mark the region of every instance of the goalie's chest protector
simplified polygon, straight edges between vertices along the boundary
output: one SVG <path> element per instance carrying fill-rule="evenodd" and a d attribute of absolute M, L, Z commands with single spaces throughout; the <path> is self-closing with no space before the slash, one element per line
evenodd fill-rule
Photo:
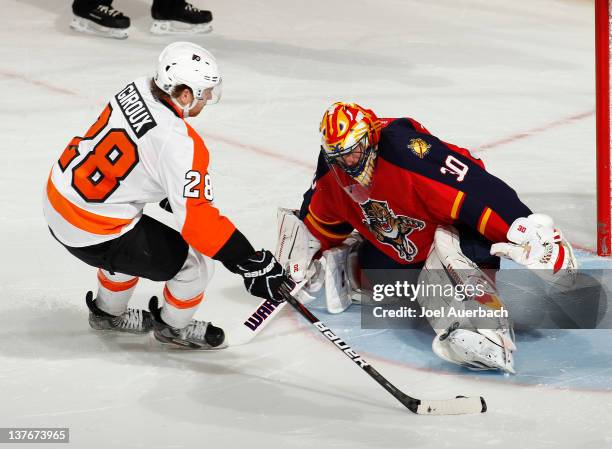
<path fill-rule="evenodd" d="M 351 199 L 338 185 L 332 173 L 327 173 L 328 181 L 334 183 L 335 206 L 342 217 L 386 255 L 403 264 L 421 263 L 426 259 L 434 238 L 435 229 L 440 224 L 451 224 L 458 219 L 466 194 L 463 184 L 470 171 L 485 172 L 481 161 L 471 156 L 468 150 L 445 143 L 433 136 L 416 121 L 409 119 L 396 119 L 383 129 L 378 150 L 378 158 L 368 199 L 359 203 Z"/>

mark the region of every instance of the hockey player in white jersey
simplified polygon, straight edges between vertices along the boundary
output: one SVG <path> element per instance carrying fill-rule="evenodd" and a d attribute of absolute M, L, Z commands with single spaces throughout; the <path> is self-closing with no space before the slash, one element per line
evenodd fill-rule
<path fill-rule="evenodd" d="M 243 275 L 245 286 L 252 295 L 282 302 L 278 289 L 285 282 L 291 282 L 268 250 L 255 251 L 245 236 L 213 204 L 212 175 L 208 171 L 209 154 L 203 139 L 184 119 L 198 115 L 204 106 L 218 101 L 221 94 L 221 80 L 215 59 L 208 51 L 192 43 L 176 42 L 166 47 L 160 55 L 155 76 L 139 78 L 120 89 L 110 100 L 97 120 L 83 136 L 74 137 L 53 166 L 47 183 L 43 202 L 44 214 L 52 234 L 70 253 L 86 263 L 98 268 L 98 293 L 87 292 L 86 302 L 90 310 L 89 322 L 93 328 L 138 333 L 154 330 L 155 338 L 165 343 L 198 349 L 220 348 L 224 346 L 224 331 L 210 323 L 192 319 L 213 273 L 213 259 L 220 260 L 230 271 Z M 128 303 L 140 277 L 166 282 L 163 291 L 164 302 L 160 308 L 155 297 L 150 300 L 149 312 L 128 308 Z M 173 212 L 179 232 L 143 214 L 144 204 L 162 202 Z"/>

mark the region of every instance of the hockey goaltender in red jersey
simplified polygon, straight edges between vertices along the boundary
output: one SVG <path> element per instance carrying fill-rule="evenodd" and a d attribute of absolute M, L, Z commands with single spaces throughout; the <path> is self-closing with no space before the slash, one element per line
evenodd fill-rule
<path fill-rule="evenodd" d="M 72 139 L 52 168 L 46 187 L 43 204 L 46 219 L 52 234 L 69 252 L 84 262 L 98 268 L 98 289 L 96 297 L 90 291 L 86 296 L 90 325 L 95 329 L 142 333 L 153 330 L 156 339 L 166 344 L 197 349 L 218 349 L 225 346 L 223 330 L 207 322 L 192 319 L 213 273 L 213 259 L 221 261 L 229 270 L 242 276 L 249 293 L 274 301 L 282 301 L 279 288 L 285 283 L 293 284 L 269 251 L 255 251 L 245 236 L 213 204 L 212 177 L 208 170 L 210 154 L 202 138 L 185 119 L 197 116 L 205 105 L 218 102 L 221 91 L 221 79 L 215 59 L 208 51 L 193 43 L 177 42 L 167 46 L 160 55 L 155 76 L 142 77 L 122 87 L 108 102 L 97 120 L 83 135 Z M 128 308 L 128 303 L 140 277 L 165 282 L 161 309 L 155 297 L 149 303 L 150 312 Z M 161 202 L 174 216 L 179 232 L 143 214 L 144 204 Z"/>
<path fill-rule="evenodd" d="M 552 282 L 557 282 L 577 266 L 571 247 L 554 226 L 550 217 L 532 212 L 509 186 L 486 170 L 483 163 L 467 150 L 441 140 L 412 118 L 378 118 L 373 111 L 353 103 L 334 103 L 324 114 L 320 127 L 322 143 L 315 177 L 311 187 L 306 193 L 299 213 L 283 209 L 279 215 L 280 239 L 276 255 L 297 282 L 309 278 L 311 292 L 324 283 L 328 309 L 335 313 L 345 310 L 361 290 L 358 277 L 353 275 L 359 269 L 385 270 L 415 268 L 420 281 L 428 282 L 427 273 L 449 265 L 458 272 L 473 270 L 490 285 L 495 285 L 483 271 L 499 269 L 499 255 L 510 258 Z M 433 351 L 445 360 L 475 369 L 498 369 L 513 373 L 513 353 L 515 349 L 512 327 L 509 320 L 492 321 L 487 330 L 467 327 L 440 328 L 430 319 L 437 335 L 433 344 Z M 423 310 L 445 306 L 444 298 L 417 298 Z M 495 293 L 495 306 L 501 305 Z M 316 257 L 322 252 L 322 264 Z"/>

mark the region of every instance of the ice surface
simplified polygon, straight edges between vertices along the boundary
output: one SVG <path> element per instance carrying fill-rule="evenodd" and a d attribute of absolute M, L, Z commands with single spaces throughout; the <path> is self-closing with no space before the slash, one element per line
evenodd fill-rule
<path fill-rule="evenodd" d="M 486 415 L 463 417 L 416 417 L 405 410 L 288 309 L 252 343 L 216 353 L 191 353 L 160 350 L 144 337 L 99 335 L 88 328 L 83 293 L 95 286 L 95 271 L 74 259 L 49 236 L 41 212 L 41 194 L 51 165 L 72 136 L 83 132 L 97 116 L 110 95 L 132 78 L 152 72 L 158 53 L 171 39 L 150 35 L 149 1 L 115 0 L 114 6 L 134 19 L 129 40 L 118 41 L 75 34 L 69 30 L 70 0 L 3 0 L 0 20 L 1 144 L 0 209 L 2 263 L 0 294 L 0 426 L 71 427 L 71 447 L 86 448 L 298 448 L 509 447 L 532 448 L 599 448 L 611 446 L 612 352 L 610 331 L 555 331 L 518 335 L 517 376 L 476 374 L 444 364 L 430 353 L 430 332 L 360 330 L 358 308 L 333 317 L 313 303 L 316 313 L 369 358 L 382 373 L 408 394 L 440 400 L 457 394 L 486 396 L 490 407 Z M 224 99 L 193 121 L 211 151 L 217 203 L 258 246 L 274 247 L 276 206 L 297 206 L 310 181 L 318 149 L 318 122 L 324 108 L 335 100 L 353 100 L 368 105 L 383 116 L 413 116 L 442 139 L 476 150 L 491 171 L 509 182 L 534 210 L 551 214 L 575 244 L 585 249 L 580 259 L 594 266 L 609 266 L 592 255 L 595 240 L 593 2 L 566 0 L 458 0 L 252 1 L 194 1 L 215 14 L 214 33 L 192 39 L 217 55 L 224 77 Z M 220 267 L 198 315 L 232 330 L 255 302 L 243 292 L 239 280 Z M 161 286 L 145 281 L 140 284 L 133 302 L 142 306 Z M 150 208 L 153 216 L 168 219 L 158 208 Z"/>

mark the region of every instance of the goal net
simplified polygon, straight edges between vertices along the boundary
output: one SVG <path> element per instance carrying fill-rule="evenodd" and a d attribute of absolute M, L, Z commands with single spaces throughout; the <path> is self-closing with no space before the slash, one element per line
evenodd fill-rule
<path fill-rule="evenodd" d="M 610 169 L 610 59 L 611 43 L 610 34 L 611 6 L 612 0 L 595 0 L 595 31 L 596 37 L 595 42 L 596 64 L 596 127 L 597 165 L 597 253 L 602 256 L 609 256 L 611 252 L 611 211 L 612 207 L 611 196 L 612 183 Z"/>

